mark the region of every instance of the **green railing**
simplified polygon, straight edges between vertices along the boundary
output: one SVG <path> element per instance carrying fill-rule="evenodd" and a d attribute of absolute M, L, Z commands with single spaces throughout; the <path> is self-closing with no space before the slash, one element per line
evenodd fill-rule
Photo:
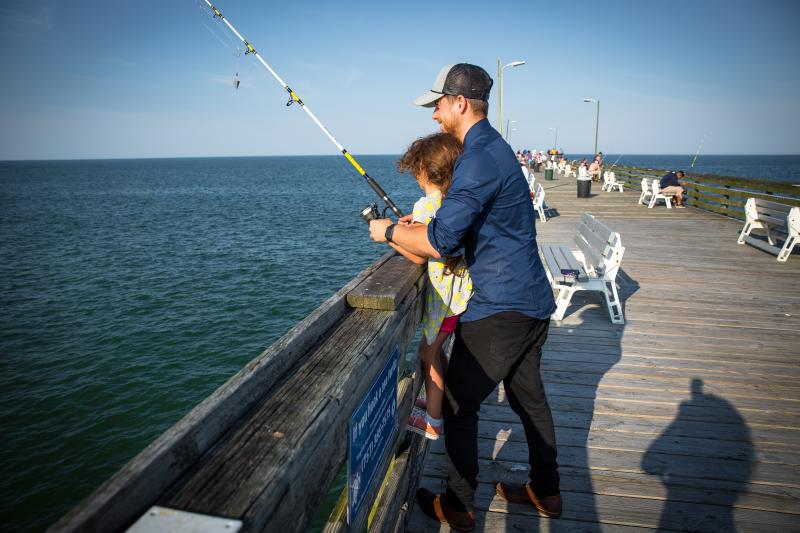
<path fill-rule="evenodd" d="M 685 204 L 734 218 L 744 220 L 744 208 L 747 198 L 754 197 L 800 207 L 800 188 L 790 184 L 743 178 L 688 173 L 683 181 L 690 183 L 685 195 Z M 665 170 L 617 166 L 612 169 L 615 173 L 617 181 L 624 182 L 630 189 L 641 191 L 641 179 L 647 179 L 649 183 L 653 178 L 659 178 L 665 174 Z"/>

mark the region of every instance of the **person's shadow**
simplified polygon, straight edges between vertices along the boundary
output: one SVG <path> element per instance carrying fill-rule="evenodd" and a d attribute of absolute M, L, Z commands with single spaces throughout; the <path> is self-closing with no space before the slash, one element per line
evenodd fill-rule
<path fill-rule="evenodd" d="M 666 498 L 659 521 L 659 529 L 735 532 L 734 504 L 751 479 L 754 465 L 753 446 L 749 429 L 744 419 L 730 402 L 718 396 L 704 392 L 702 379 L 694 378 L 691 382 L 691 398 L 681 403 L 676 418 L 650 445 L 642 460 L 641 467 L 646 473 L 659 476 L 666 489 Z M 717 473 L 727 481 L 725 491 L 715 491 L 714 504 L 702 504 L 702 513 L 686 513 L 688 503 L 698 505 L 697 496 L 702 487 L 698 487 L 697 476 L 708 469 L 709 458 L 702 451 L 697 439 L 708 439 L 707 431 L 698 436 L 703 420 L 717 420 L 725 423 L 725 433 L 719 437 L 725 441 L 725 466 Z"/>

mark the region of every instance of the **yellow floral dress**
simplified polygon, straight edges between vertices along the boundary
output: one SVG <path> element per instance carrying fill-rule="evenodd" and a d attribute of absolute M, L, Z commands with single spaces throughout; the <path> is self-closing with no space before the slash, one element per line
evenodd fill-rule
<path fill-rule="evenodd" d="M 445 273 L 445 258 L 437 259 L 429 258 L 428 263 L 428 284 L 423 321 L 423 333 L 428 344 L 432 344 L 439 332 L 443 320 L 447 317 L 461 314 L 466 310 L 468 302 L 473 293 L 473 285 L 465 264 L 463 270 L 463 274 L 459 276 L 452 273 Z M 421 198 L 415 203 L 413 211 L 413 220 L 426 225 L 433 219 L 442 202 L 442 196 L 440 191 L 434 191 Z"/>

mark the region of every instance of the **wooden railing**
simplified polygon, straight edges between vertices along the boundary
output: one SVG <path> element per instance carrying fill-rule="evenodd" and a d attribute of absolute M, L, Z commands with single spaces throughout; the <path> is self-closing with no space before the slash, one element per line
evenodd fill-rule
<path fill-rule="evenodd" d="M 744 208 L 747 198 L 754 197 L 800 207 L 800 188 L 788 184 L 721 176 L 692 174 L 688 173 L 683 180 L 690 184 L 685 194 L 685 204 L 733 218 L 744 220 Z M 629 189 L 641 191 L 641 181 L 644 177 L 649 181 L 663 176 L 667 171 L 654 169 L 645 169 L 633 167 L 615 166 L 613 170 L 617 180 L 623 182 Z"/>
<path fill-rule="evenodd" d="M 421 321 L 426 279 L 424 269 L 391 252 L 371 265 L 178 422 L 51 528 L 54 532 L 123 532 L 137 522 L 161 518 L 185 520 L 181 528 L 157 523 L 156 530 L 184 531 L 195 520 L 218 520 L 227 531 L 305 531 L 323 501 L 348 454 L 348 421 L 376 379 L 387 367 L 392 354 L 399 352 L 400 366 L 398 378 L 396 419 L 391 421 L 398 430 L 385 453 L 378 454 L 375 481 L 366 487 L 365 506 L 349 520 L 351 531 L 361 531 L 368 523 L 371 531 L 401 531 L 428 441 L 419 436 L 406 440 L 405 423 L 421 384 L 415 368 L 402 370 L 403 357 Z M 344 530 L 344 513 L 333 513 L 326 530 Z M 381 487 L 385 487 L 380 502 L 374 502 Z"/>

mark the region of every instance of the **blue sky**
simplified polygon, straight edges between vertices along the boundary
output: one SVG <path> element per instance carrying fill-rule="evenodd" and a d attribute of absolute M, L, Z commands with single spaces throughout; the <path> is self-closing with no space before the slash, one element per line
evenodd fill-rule
<path fill-rule="evenodd" d="M 411 100 L 429 88 L 442 64 L 465 61 L 480 64 L 496 79 L 498 61 L 527 60 L 526 65 L 504 71 L 504 119 L 516 120 L 510 139 L 513 147 L 549 148 L 559 127 L 559 147 L 571 154 L 594 149 L 595 108 L 584 97 L 601 99 L 599 149 L 607 153 L 692 154 L 704 136 L 704 154 L 800 153 L 800 1 L 774 1 L 464 2 L 438 5 L 430 2 L 257 2 L 250 0 L 217 0 L 217 6 L 348 150 L 355 154 L 400 153 L 412 139 L 437 129 L 427 109 L 413 107 Z M 4 0 L 0 8 L 0 66 L 4 78 L 0 88 L 0 159 L 39 159 L 303 154 L 336 154 L 335 148 L 298 106 L 285 107 L 286 95 L 277 82 L 249 56 L 236 59 L 221 25 L 200 9 L 197 0 L 131 1 Z M 496 89 L 490 100 L 490 121 L 498 123 Z M 231 83 L 237 68 L 242 85 L 236 92 Z"/>

